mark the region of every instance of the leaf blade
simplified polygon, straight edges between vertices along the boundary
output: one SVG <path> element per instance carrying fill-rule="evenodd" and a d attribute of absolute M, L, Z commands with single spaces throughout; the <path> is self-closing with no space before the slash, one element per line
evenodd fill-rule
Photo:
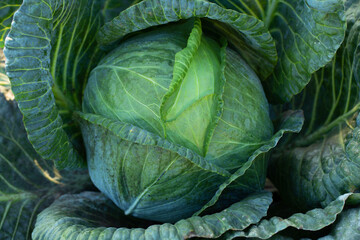
<path fill-rule="evenodd" d="M 219 236 L 228 229 L 244 229 L 251 224 L 257 222 L 260 218 L 266 214 L 267 208 L 271 201 L 271 193 L 260 193 L 250 196 L 242 201 L 231 206 L 229 209 L 222 212 L 200 218 L 201 217 L 194 217 L 182 220 L 174 224 L 152 225 L 146 229 L 142 228 L 125 228 L 130 225 L 123 221 L 120 221 L 120 226 L 104 228 L 101 219 L 105 214 L 95 214 L 106 209 L 105 215 L 105 219 L 115 218 L 117 214 L 111 214 L 111 210 L 116 212 L 120 218 L 125 219 L 122 215 L 111 202 L 99 193 L 85 192 L 78 195 L 66 195 L 62 197 L 49 208 L 41 213 L 33 233 L 33 240 L 45 239 L 51 232 L 54 240 L 70 236 L 77 236 L 77 239 L 88 239 L 88 236 L 93 234 L 99 236 L 99 239 L 115 239 L 119 238 L 130 239 L 140 239 L 146 236 L 155 239 L 187 239 L 193 237 L 215 238 Z M 88 209 L 92 214 L 87 213 L 82 209 Z M 62 223 L 55 226 L 54 222 Z M 72 228 L 75 223 L 78 227 Z M 83 211 L 75 211 L 81 209 Z M 121 227 L 122 223 L 125 227 Z M 81 214 L 78 213 L 85 212 Z"/>

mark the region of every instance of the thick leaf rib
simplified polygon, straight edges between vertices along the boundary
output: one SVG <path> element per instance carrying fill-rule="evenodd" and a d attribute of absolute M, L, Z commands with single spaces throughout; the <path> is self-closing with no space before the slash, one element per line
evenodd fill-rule
<path fill-rule="evenodd" d="M 24 121 L 25 127 L 29 135 L 29 140 L 40 155 L 46 159 L 55 159 L 63 168 L 67 165 L 71 167 L 80 166 L 82 161 L 81 158 L 72 145 L 67 135 L 63 129 L 63 122 L 58 112 L 53 92 L 51 91 L 54 81 L 50 71 L 51 67 L 50 55 L 51 51 L 51 33 L 53 25 L 53 8 L 56 5 L 50 1 L 25 0 L 14 17 L 14 23 L 5 44 L 5 54 L 8 60 L 6 68 L 7 73 L 12 83 L 12 89 L 16 97 L 20 109 L 24 116 Z M 68 164 L 64 163 L 68 160 Z"/>

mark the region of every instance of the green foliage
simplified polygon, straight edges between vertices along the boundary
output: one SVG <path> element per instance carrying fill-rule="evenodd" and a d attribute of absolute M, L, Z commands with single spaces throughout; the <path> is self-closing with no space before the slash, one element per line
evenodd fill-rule
<path fill-rule="evenodd" d="M 180 147 L 156 135 L 129 124 L 92 114 L 83 114 L 79 113 L 85 142 L 87 149 L 89 171 L 91 178 L 95 185 L 128 214 L 151 220 L 164 221 L 173 221 L 189 216 L 196 211 L 205 209 L 215 204 L 223 190 L 232 183 L 235 182 L 233 187 L 239 192 L 250 193 L 261 189 L 265 182 L 258 182 L 258 188 L 253 188 L 252 175 L 245 175 L 246 171 L 256 171 L 255 174 L 265 175 L 266 168 L 262 167 L 267 162 L 261 157 L 274 147 L 285 132 L 293 132 L 300 131 L 302 124 L 302 116 L 297 113 L 286 115 L 281 130 L 273 138 L 266 142 L 232 175 L 222 168 L 208 161 L 185 147 Z M 258 168 L 250 169 L 257 158 L 263 163 Z M 234 199 L 244 198 L 243 194 Z"/>
<path fill-rule="evenodd" d="M 248 231 L 238 231 L 227 233 L 223 236 L 223 239 L 233 239 L 237 237 L 251 237 L 263 239 L 267 239 L 277 233 L 289 227 L 310 231 L 316 231 L 321 229 L 335 222 L 337 216 L 344 208 L 345 202 L 351 194 L 346 194 L 340 196 L 323 209 L 314 209 L 305 213 L 297 213 L 285 219 L 278 217 L 273 217 L 268 220 L 263 220 L 256 226 L 251 227 Z"/>
<path fill-rule="evenodd" d="M 24 116 L 24 123 L 29 135 L 29 139 L 38 153 L 44 158 L 54 160 L 59 168 L 72 168 L 86 165 L 82 159 L 83 149 L 79 126 L 72 120 L 72 111 L 81 109 L 82 95 L 90 71 L 96 65 L 103 53 L 99 48 L 95 38 L 96 33 L 111 13 L 121 6 L 113 5 L 112 1 L 83 0 L 77 1 L 73 0 L 57 1 L 24 0 L 15 17 L 14 22 L 5 45 L 5 53 L 8 60 L 7 67 L 7 74 L 11 80 L 12 88 L 17 100 L 20 109 Z"/>
<path fill-rule="evenodd" d="M 1 1 L 0 4 L 0 48 L 2 49 L 4 46 L 4 42 L 7 35 L 10 29 L 13 16 L 15 12 L 20 6 L 22 2 L 22 0 L 9 0 L 5 1 Z"/>
<path fill-rule="evenodd" d="M 252 195 L 241 201 L 233 205 L 221 212 L 201 217 L 192 217 L 187 219 L 183 219 L 173 224 L 166 223 L 161 225 L 153 225 L 146 229 L 140 228 L 139 227 L 131 229 L 132 219 L 127 217 L 107 198 L 99 193 L 88 192 L 84 192 L 78 195 L 65 195 L 60 198 L 40 214 L 35 230 L 33 233 L 33 240 L 49 239 L 50 238 L 54 240 L 61 239 L 107 239 L 111 240 L 120 239 L 127 239 L 131 240 L 144 239 L 171 239 L 178 240 L 196 237 L 211 238 L 217 238 L 226 231 L 230 229 L 235 229 L 242 230 L 250 225 L 259 221 L 266 213 L 267 209 L 271 202 L 271 193 L 259 193 Z M 228 212 L 232 212 L 231 216 Z"/>
<path fill-rule="evenodd" d="M 83 189 L 87 185 L 89 185 L 88 176 L 81 172 L 77 172 L 77 176 L 70 176 L 74 173 L 59 172 L 52 163 L 45 160 L 38 156 L 27 139 L 25 130 L 22 123 L 22 116 L 17 107 L 15 102 L 5 100 L 4 96 L 0 95 L 0 100 L 0 204 L 0 239 L 31 239 L 31 235 L 35 222 L 37 214 L 51 203 L 56 197 L 64 192 L 76 192 Z"/>
<path fill-rule="evenodd" d="M 1 150 L 0 159 L 0 211 L 1 215 L 0 228 L 0 239 L 30 239 L 31 234 L 31 230 L 34 224 L 36 214 L 38 213 L 45 199 L 44 196 L 39 196 L 35 193 L 40 190 L 46 182 L 46 177 L 45 173 L 50 173 L 49 177 L 53 177 L 54 181 L 57 181 L 55 176 L 51 174 L 53 169 L 39 169 L 36 164 L 43 164 L 42 160 L 37 157 L 27 140 L 25 131 L 21 126 L 21 116 L 14 102 L 7 102 L 3 96 L 0 96 L 0 146 Z"/>
<path fill-rule="evenodd" d="M 268 161 L 263 155 L 275 146 L 285 131 L 298 132 L 302 124 L 291 123 L 289 128 L 280 129 L 279 133 L 272 137 L 273 129 L 269 114 L 268 104 L 259 79 L 252 68 L 262 75 L 269 70 L 268 65 L 254 66 L 253 58 L 247 58 L 250 49 L 257 50 L 265 63 L 271 58 L 274 48 L 269 33 L 265 31 L 263 24 L 254 18 L 202 1 L 189 6 L 189 0 L 170 4 L 166 1 L 144 1 L 124 11 L 101 28 L 99 38 L 101 42 L 109 46 L 121 41 L 115 50 L 106 55 L 92 72 L 84 93 L 83 110 L 85 114 L 78 113 L 84 121 L 80 122 L 84 139 L 90 176 L 97 187 L 115 202 L 127 214 L 146 219 L 164 222 L 171 222 L 188 217 L 200 210 L 197 214 L 215 204 L 223 190 L 232 183 L 238 194 L 226 203 L 237 201 L 250 193 L 258 191 L 263 187 L 267 167 L 258 167 L 254 163 L 257 157 L 266 166 Z M 241 39 L 226 38 L 227 34 L 221 32 L 225 29 L 253 42 L 245 41 L 240 45 Z M 250 168 L 259 178 L 258 187 L 250 186 L 253 182 L 247 173 Z M 130 31 L 145 30 L 150 26 L 154 28 L 123 39 L 124 35 Z M 143 12 L 142 18 L 127 19 L 135 11 Z M 184 18 L 181 23 L 156 26 L 162 23 L 167 23 Z M 216 29 L 205 29 L 207 23 L 216 25 Z M 225 205 L 219 202 L 217 207 Z"/>
<path fill-rule="evenodd" d="M 327 236 L 321 238 L 318 240 L 331 240 L 342 239 L 355 240 L 359 238 L 360 237 L 359 228 L 359 217 L 360 219 L 359 212 L 360 208 L 354 208 L 352 209 L 348 209 L 342 212 L 339 217 L 335 223 L 335 225 L 332 229 L 331 233 Z"/>
<path fill-rule="evenodd" d="M 301 209 L 309 209 L 320 206 L 325 207 L 336 198 L 342 194 L 355 191 L 360 184 L 359 167 L 360 156 L 358 152 L 359 147 L 359 126 L 352 130 L 350 127 L 339 127 L 338 131 L 319 142 L 306 147 L 298 147 L 284 152 L 280 155 L 274 156 L 274 160 L 269 167 L 274 170 L 269 174 L 272 180 L 287 200 Z"/>
<path fill-rule="evenodd" d="M 95 239 L 99 240 L 132 239 L 315 239 L 358 239 L 359 207 L 360 114 L 360 0 L 352 0 L 79 0 L 11 0 L 0 3 L 0 48 L 4 48 L 5 57 L 0 55 L 0 86 L 6 97 L 0 96 L 0 239 Z M 17 102 L 9 100 L 10 86 Z M 89 176 L 97 188 L 91 185 Z"/>
<path fill-rule="evenodd" d="M 359 80 L 360 68 L 358 67 L 360 62 L 360 18 L 359 1 L 346 1 L 345 12 L 348 22 L 348 26 L 345 40 L 333 59 L 327 66 L 314 74 L 312 83 L 305 89 L 301 95 L 294 99 L 291 108 L 303 108 L 305 112 L 305 118 L 309 119 L 300 135 L 292 138 L 282 150 L 276 154 L 271 162 L 273 171 L 269 172 L 270 177 L 280 191 L 289 202 L 300 209 L 310 209 L 314 207 L 325 206 L 340 195 L 349 192 L 353 192 L 357 190 L 360 184 L 359 180 L 359 152 L 358 123 L 355 122 L 355 118 L 360 108 L 359 99 L 360 95 Z"/>
<path fill-rule="evenodd" d="M 343 23 L 344 19 L 344 12 L 341 0 L 320 1 L 316 0 L 307 1 L 289 0 L 210 0 L 229 8 L 235 9 L 241 12 L 252 15 L 264 21 L 276 43 L 279 60 L 273 73 L 268 80 L 262 79 L 268 94 L 271 96 L 270 101 L 275 103 L 289 101 L 292 97 L 300 92 L 309 82 L 312 74 L 331 60 L 342 42 L 344 38 L 345 26 Z"/>

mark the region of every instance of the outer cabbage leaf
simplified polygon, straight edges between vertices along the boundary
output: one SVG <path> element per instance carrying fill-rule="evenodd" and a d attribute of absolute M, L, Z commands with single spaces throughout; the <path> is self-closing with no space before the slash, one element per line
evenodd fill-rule
<path fill-rule="evenodd" d="M 209 28 L 216 29 L 217 33 L 223 35 L 237 50 L 252 69 L 261 77 L 266 77 L 272 72 L 277 59 L 275 46 L 273 40 L 262 22 L 253 17 L 230 10 L 222 8 L 217 5 L 201 0 L 184 0 L 178 1 L 172 0 L 168 1 L 162 0 L 147 0 L 133 6 L 123 11 L 120 15 L 104 25 L 101 29 L 98 35 L 99 42 L 107 48 L 118 42 L 127 34 L 142 30 L 147 28 L 194 17 L 202 18 L 206 18 L 213 21 L 207 22 Z"/>
<path fill-rule="evenodd" d="M 10 28 L 13 15 L 15 12 L 19 7 L 22 2 L 22 0 L 8 0 L 4 1 L 1 1 L 0 4 L 0 49 L 4 47 L 5 36 L 6 37 Z"/>
<path fill-rule="evenodd" d="M 269 96 L 269 102 L 289 101 L 293 95 L 298 94 L 309 82 L 312 74 L 330 61 L 341 44 L 343 40 L 346 26 L 344 20 L 344 14 L 341 0 L 322 1 L 318 0 L 285 0 L 252 1 L 234 0 L 212 0 L 212 1 L 233 9 L 253 15 L 263 20 L 270 31 L 276 42 L 279 60 L 273 73 L 269 79 L 264 80 L 265 89 Z"/>
<path fill-rule="evenodd" d="M 274 128 L 270 118 L 269 106 L 260 81 L 259 79 L 246 62 L 234 51 L 230 48 L 226 48 L 224 76 L 225 82 L 222 96 L 223 108 L 216 127 L 213 133 L 207 150 L 206 159 L 211 162 L 226 169 L 232 170 L 237 169 L 243 165 L 251 154 L 265 144 L 272 138 L 274 132 Z"/>
<path fill-rule="evenodd" d="M 113 11 L 118 12 L 119 5 L 114 5 L 112 1 L 88 0 L 58 0 L 54 1 L 46 0 L 25 0 L 15 15 L 12 26 L 5 44 L 5 53 L 7 60 L 6 70 L 12 84 L 12 88 L 24 118 L 24 123 L 30 141 L 36 150 L 43 158 L 55 160 L 59 168 L 70 167 L 77 167 L 85 165 L 81 155 L 83 151 L 80 129 L 77 124 L 72 118 L 72 111 L 81 109 L 82 95 L 90 70 L 97 64 L 103 53 L 98 47 L 95 38 L 97 31 Z"/>
<path fill-rule="evenodd" d="M 224 239 L 228 240 L 241 237 L 260 239 L 293 239 L 279 235 L 274 235 L 290 227 L 303 230 L 312 231 L 316 231 L 328 226 L 334 223 L 338 215 L 343 211 L 346 201 L 351 195 L 351 192 L 340 196 L 324 208 L 317 208 L 309 211 L 305 213 L 297 213 L 285 219 L 278 217 L 273 217 L 267 220 L 267 219 L 261 221 L 255 226 L 250 227 L 247 231 L 231 231 L 223 235 L 220 239 Z M 272 238 L 270 237 L 275 236 Z"/>
<path fill-rule="evenodd" d="M 37 214 L 62 192 L 75 192 L 85 186 L 84 183 L 88 183 L 88 176 L 78 172 L 76 177 L 72 176 L 72 180 L 62 178 L 62 177 L 51 162 L 46 161 L 37 155 L 27 139 L 25 130 L 22 123 L 22 116 L 15 103 L 11 101 L 6 101 L 2 93 L 0 96 L 0 239 L 4 240 L 13 239 L 22 239 L 26 240 L 31 239 L 31 235 Z M 67 187 L 69 183 L 71 188 Z"/>
<path fill-rule="evenodd" d="M 228 172 L 208 162 L 191 150 L 174 144 L 156 135 L 132 125 L 109 119 L 93 114 L 83 114 L 79 113 L 82 118 L 81 122 L 82 130 L 86 147 L 89 171 L 91 177 L 96 186 L 128 214 L 148 219 L 166 222 L 188 217 L 194 212 L 201 208 L 214 193 L 220 183 L 230 176 Z"/>
<path fill-rule="evenodd" d="M 126 239 L 130 240 L 147 239 L 166 240 L 168 239 L 179 240 L 197 237 L 208 238 L 217 238 L 225 232 L 231 229 L 236 229 L 241 230 L 257 222 L 266 215 L 267 209 L 271 202 L 271 193 L 259 193 L 252 195 L 220 212 L 202 217 L 193 217 L 181 220 L 173 224 L 166 223 L 161 225 L 152 225 L 145 229 L 139 227 L 145 223 L 138 223 L 133 219 L 129 219 L 108 199 L 99 193 L 89 192 L 84 192 L 77 195 L 65 195 L 61 197 L 48 208 L 43 211 L 39 216 L 32 236 L 34 240 L 49 239 L 55 240 L 60 239 L 70 239 L 85 240 L 90 239 L 105 240 Z M 136 224 L 138 227 L 136 228 L 131 224 Z M 118 222 L 118 226 L 113 224 Z"/>
<path fill-rule="evenodd" d="M 360 56 L 360 15 L 359 0 L 346 1 L 346 13 L 348 24 L 348 28 L 345 40 L 331 64 L 315 74 L 313 81 L 301 96 L 295 99 L 295 109 L 304 106 L 305 117 L 309 119 L 303 131 L 299 136 L 289 139 L 288 144 L 279 150 L 279 154 L 274 154 L 271 163 L 273 171 L 269 172 L 271 178 L 282 195 L 292 204 L 301 209 L 308 209 L 320 206 L 325 206 L 339 195 L 349 192 L 353 192 L 360 188 L 359 175 L 359 155 L 358 151 L 359 137 L 359 127 L 352 121 L 352 117 L 360 109 L 359 96 L 360 90 L 358 81 Z"/>
<path fill-rule="evenodd" d="M 292 204 L 301 209 L 309 209 L 321 206 L 325 206 L 342 194 L 349 192 L 353 192 L 360 188 L 360 157 L 359 153 L 360 145 L 360 141 L 359 137 L 360 131 L 359 126 L 353 130 L 344 128 L 340 129 L 339 133 L 327 138 L 321 142 L 313 144 L 308 147 L 299 148 L 295 148 L 275 157 L 270 166 L 271 170 L 270 177 L 279 190 L 281 195 Z M 350 138 L 346 139 L 346 135 L 350 132 Z"/>
<path fill-rule="evenodd" d="M 277 42 L 277 47 L 279 58 L 278 63 L 271 77 L 267 80 L 268 92 L 279 98 L 281 101 L 289 101 L 293 95 L 298 94 L 309 82 L 313 73 L 330 61 L 341 44 L 344 38 L 344 34 L 346 26 L 344 20 L 342 2 L 339 0 L 328 1 L 310 0 L 303 1 L 294 0 L 290 1 L 280 1 L 273 22 L 269 25 L 274 38 Z"/>
<path fill-rule="evenodd" d="M 347 21 L 347 30 L 345 40 L 333 59 L 331 63 L 314 74 L 309 86 L 304 90 L 302 94 L 295 98 L 295 103 L 293 107 L 296 109 L 300 108 L 304 109 L 305 118 L 310 120 L 305 123 L 304 130 L 296 143 L 297 146 L 306 146 L 313 143 L 340 123 L 344 122 L 360 109 L 360 83 L 359 81 L 360 71 L 360 1 L 359 0 L 346 1 L 345 8 L 345 14 Z"/>
<path fill-rule="evenodd" d="M 350 68 L 353 69 L 354 78 L 357 82 L 359 86 L 360 82 L 360 0 L 344 0 L 345 2 L 346 16 L 348 27 L 347 45 L 349 45 L 349 59 L 352 59 Z M 350 52 L 353 51 L 353 54 Z"/>

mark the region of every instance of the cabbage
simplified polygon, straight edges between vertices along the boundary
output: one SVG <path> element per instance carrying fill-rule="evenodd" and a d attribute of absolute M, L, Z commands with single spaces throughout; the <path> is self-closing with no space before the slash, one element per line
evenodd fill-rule
<path fill-rule="evenodd" d="M 124 40 L 99 63 L 92 71 L 85 90 L 83 104 L 84 119 L 83 130 L 90 176 L 95 185 L 127 213 L 138 217 L 165 222 L 178 220 L 190 216 L 204 205 L 215 193 L 218 187 L 230 173 L 242 166 L 256 149 L 272 137 L 273 127 L 269 115 L 269 106 L 259 79 L 256 74 L 235 50 L 228 46 L 227 41 L 215 33 L 202 28 L 202 19 L 193 18 L 183 23 L 172 23 L 152 29 L 144 33 L 139 33 Z M 264 177 L 260 177 L 261 181 L 255 189 L 251 190 L 252 181 L 244 179 L 237 190 L 248 193 L 261 189 L 264 184 Z M 265 168 L 255 169 L 257 175 L 265 176 Z M 110 128 L 99 121 L 111 120 L 114 125 Z"/>
<path fill-rule="evenodd" d="M 359 53 L 360 0 L 143 0 L 9 0 L 0 4 L 0 46 L 5 51 L 0 50 L 0 90 L 6 93 L 5 98 L 0 94 L 0 239 L 77 240 L 156 239 L 160 240 L 197 238 L 208 239 L 232 239 L 236 238 L 269 239 L 317 238 L 321 239 L 356 238 L 356 232 L 348 230 L 357 228 L 360 178 Z M 282 231 L 288 227 L 298 228 L 292 231 Z M 17 101 L 8 100 L 12 94 Z"/>

